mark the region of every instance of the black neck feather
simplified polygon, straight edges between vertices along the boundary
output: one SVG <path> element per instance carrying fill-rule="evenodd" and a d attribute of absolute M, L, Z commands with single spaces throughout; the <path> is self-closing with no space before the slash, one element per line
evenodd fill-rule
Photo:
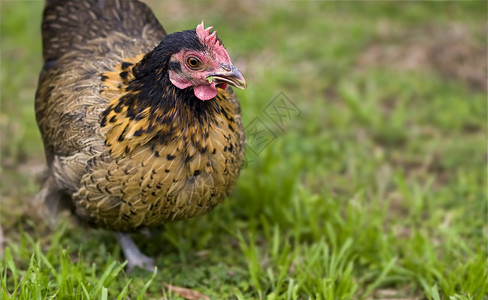
<path fill-rule="evenodd" d="M 184 89 L 179 89 L 170 82 L 168 72 L 170 67 L 169 62 L 171 55 L 180 51 L 184 48 L 199 50 L 203 50 L 202 46 L 197 37 L 194 30 L 189 30 L 168 35 L 154 50 L 149 53 L 132 69 L 135 79 L 130 82 L 127 88 L 128 93 L 121 100 L 122 104 L 128 106 L 128 117 L 135 119 L 142 118 L 141 112 L 150 107 L 149 120 L 164 123 L 169 121 L 178 122 L 183 126 L 193 124 L 196 122 L 202 125 L 211 121 L 214 114 L 220 110 L 216 99 L 203 101 L 195 97 L 192 87 Z"/>

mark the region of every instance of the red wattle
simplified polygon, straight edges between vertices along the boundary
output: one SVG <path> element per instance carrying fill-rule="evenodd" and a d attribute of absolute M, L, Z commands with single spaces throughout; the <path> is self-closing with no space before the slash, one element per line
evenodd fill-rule
<path fill-rule="evenodd" d="M 215 84 L 210 85 L 194 86 L 194 93 L 197 98 L 204 101 L 212 99 L 216 96 L 218 92 L 214 85 Z"/>

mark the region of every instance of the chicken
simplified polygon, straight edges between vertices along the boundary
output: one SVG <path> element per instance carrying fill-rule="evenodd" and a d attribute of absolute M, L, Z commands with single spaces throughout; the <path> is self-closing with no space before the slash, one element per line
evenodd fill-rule
<path fill-rule="evenodd" d="M 153 260 L 140 252 L 126 233 L 158 226 L 167 222 L 189 218 L 207 213 L 227 196 L 238 176 L 243 156 L 245 139 L 238 100 L 229 85 L 244 90 L 247 81 L 232 62 L 220 39 L 201 23 L 193 29 L 167 35 L 149 8 L 139 1 L 117 0 L 51 0 L 46 3 L 42 25 L 44 66 L 41 72 L 35 102 L 36 119 L 43 139 L 48 168 L 48 174 L 39 196 L 52 208 L 69 205 L 77 217 L 88 224 L 117 232 L 129 269 L 137 266 L 152 268 Z"/>

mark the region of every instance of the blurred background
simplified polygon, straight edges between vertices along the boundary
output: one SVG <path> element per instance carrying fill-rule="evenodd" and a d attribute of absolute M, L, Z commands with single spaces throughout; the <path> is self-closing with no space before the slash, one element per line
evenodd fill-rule
<path fill-rule="evenodd" d="M 487 4 L 483 1 L 414 2 L 258 1 L 207 1 L 168 2 L 146 1 L 169 33 L 195 27 L 203 19 L 217 30 L 235 64 L 247 78 L 248 90 L 238 92 L 248 139 L 245 165 L 232 196 L 206 217 L 167 225 L 156 245 L 142 237 L 138 239 L 164 268 L 158 276 L 161 280 L 201 291 L 213 298 L 236 298 L 300 299 L 311 298 L 440 299 L 486 299 L 486 274 L 487 196 L 486 192 L 487 62 Z M 43 148 L 34 115 L 34 96 L 42 60 L 40 27 L 43 1 L 1 1 L 1 96 L 0 129 L 1 157 L 0 190 L 1 252 L 9 248 L 19 271 L 26 271 L 36 241 L 54 266 L 58 263 L 55 252 L 66 248 L 75 262 L 82 244 L 84 264 L 121 258 L 111 233 L 77 228 L 70 220 L 55 229 L 47 228 L 34 200 L 44 165 Z M 114 284 L 107 284 L 110 295 L 118 295 L 128 278 L 119 274 Z M 150 286 L 147 293 L 151 296 L 161 295 L 161 286 Z M 93 283 L 99 276 L 95 273 L 82 279 Z M 32 237 L 33 245 L 25 242 L 25 234 Z M 143 279 L 134 279 L 133 285 L 142 284 Z"/>

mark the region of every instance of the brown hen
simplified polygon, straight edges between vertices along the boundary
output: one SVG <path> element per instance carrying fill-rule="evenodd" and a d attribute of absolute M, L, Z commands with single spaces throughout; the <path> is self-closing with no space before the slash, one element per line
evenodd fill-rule
<path fill-rule="evenodd" d="M 35 105 L 36 117 L 43 139 L 49 172 L 40 195 L 52 208 L 60 204 L 69 204 L 80 219 L 92 225 L 120 232 L 131 232 L 203 214 L 209 211 L 224 199 L 237 179 L 243 156 L 245 138 L 237 99 L 229 85 L 243 89 L 246 85 L 244 77 L 233 65 L 220 40 L 201 24 L 194 29 L 167 35 L 149 8 L 139 1 L 117 0 L 61 0 L 47 2 L 42 25 L 44 66 L 40 76 Z M 140 253 L 127 235 L 118 234 L 130 269 L 136 266 L 152 268 L 152 260 Z"/>

